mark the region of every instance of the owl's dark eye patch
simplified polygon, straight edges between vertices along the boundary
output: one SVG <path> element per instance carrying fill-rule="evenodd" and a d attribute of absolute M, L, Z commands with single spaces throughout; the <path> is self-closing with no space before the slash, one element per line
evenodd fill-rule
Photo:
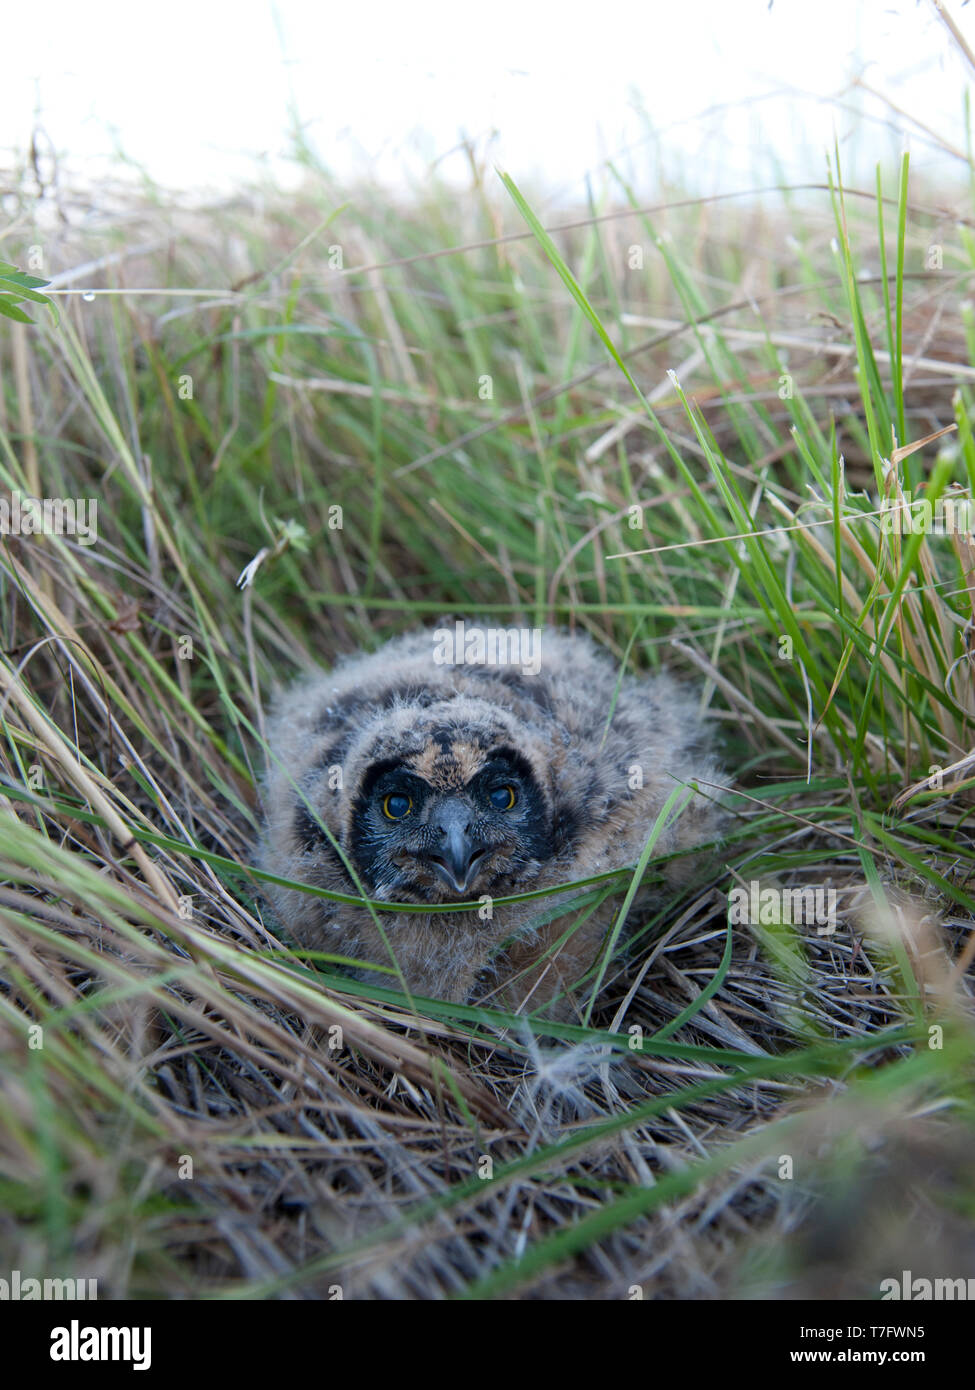
<path fill-rule="evenodd" d="M 388 758 L 373 763 L 366 772 L 362 780 L 359 795 L 360 801 L 368 798 L 375 792 L 381 790 L 392 790 L 392 785 L 385 785 L 394 781 L 393 773 L 403 774 L 404 768 L 402 760 L 398 758 Z"/>
<path fill-rule="evenodd" d="M 468 785 L 468 793 L 495 812 L 511 813 L 511 827 L 516 827 L 525 849 L 540 860 L 551 852 L 551 838 L 548 813 L 544 795 L 529 761 L 514 748 L 503 746 L 493 749 L 484 765 Z"/>
<path fill-rule="evenodd" d="M 377 803 L 381 806 L 385 798 L 396 795 L 401 795 L 412 800 L 415 809 L 429 791 L 428 785 L 407 767 L 401 758 L 391 758 L 378 761 L 372 765 L 364 776 L 356 802 L 356 808 L 363 811 L 368 805 Z"/>
<path fill-rule="evenodd" d="M 479 800 L 496 811 L 508 812 L 516 809 L 536 820 L 543 818 L 544 802 L 531 767 L 525 758 L 512 749 L 500 748 L 493 750 L 485 764 L 471 781 L 467 789 Z"/>
<path fill-rule="evenodd" d="M 377 776 L 367 778 L 355 808 L 356 816 L 365 814 L 377 808 L 385 822 L 405 821 L 421 808 L 430 793 L 430 788 L 424 781 L 406 768 L 402 763 L 397 762 L 380 769 Z"/>
<path fill-rule="evenodd" d="M 370 767 L 363 778 L 360 790 L 351 808 L 351 820 L 354 836 L 367 833 L 366 826 L 375 825 L 377 819 L 391 830 L 394 822 L 411 821 L 431 791 L 425 782 L 407 769 L 401 758 L 391 758 L 378 761 Z"/>
<path fill-rule="evenodd" d="M 527 784 L 535 785 L 535 777 L 530 764 L 522 755 L 512 748 L 503 747 L 493 750 L 472 782 L 488 787 L 503 785 L 507 782 L 523 782 Z"/>

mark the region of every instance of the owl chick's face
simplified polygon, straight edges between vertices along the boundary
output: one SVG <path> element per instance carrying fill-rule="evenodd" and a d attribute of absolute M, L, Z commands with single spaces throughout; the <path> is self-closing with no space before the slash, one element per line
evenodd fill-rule
<path fill-rule="evenodd" d="M 484 894 L 501 895 L 515 882 L 522 883 L 552 852 L 552 833 L 544 795 L 529 762 L 512 747 L 479 748 L 446 735 L 436 741 L 437 755 L 417 754 L 381 758 L 368 768 L 353 804 L 348 846 L 360 875 L 376 898 L 429 903 L 472 900 Z"/>

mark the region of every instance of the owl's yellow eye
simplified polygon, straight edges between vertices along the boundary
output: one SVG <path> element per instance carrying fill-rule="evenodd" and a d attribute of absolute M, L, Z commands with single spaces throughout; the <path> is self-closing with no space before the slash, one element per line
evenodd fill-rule
<path fill-rule="evenodd" d="M 516 797 L 514 788 L 510 785 L 504 785 L 493 789 L 489 794 L 489 799 L 493 807 L 501 811 L 508 811 L 514 806 Z"/>
<path fill-rule="evenodd" d="M 385 795 L 382 805 L 384 815 L 391 820 L 399 820 L 405 818 L 410 812 L 412 808 L 412 800 L 408 795 L 397 793 Z"/>

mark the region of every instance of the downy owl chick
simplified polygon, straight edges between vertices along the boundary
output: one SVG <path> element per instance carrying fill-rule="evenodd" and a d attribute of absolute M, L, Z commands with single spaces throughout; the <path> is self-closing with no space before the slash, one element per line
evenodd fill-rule
<path fill-rule="evenodd" d="M 620 678 L 615 664 L 589 638 L 548 629 L 493 629 L 458 625 L 414 632 L 299 683 L 280 700 L 269 728 L 270 761 L 261 867 L 277 875 L 343 894 L 358 894 L 356 884 L 322 826 L 328 827 L 372 900 L 418 904 L 416 913 L 379 912 L 384 933 L 412 993 L 455 1001 L 474 1000 L 486 994 L 503 1006 L 570 1012 L 566 992 L 592 964 L 617 914 L 628 880 L 590 915 L 579 905 L 553 920 L 553 909 L 584 890 L 511 904 L 494 903 L 504 896 L 552 887 L 636 863 L 665 801 L 680 783 L 722 781 L 690 691 L 668 675 Z M 390 967 L 390 953 L 368 909 L 268 884 L 265 891 L 290 937 L 302 946 Z M 717 837 L 724 817 L 713 786 L 703 786 L 665 828 L 654 846 L 654 858 L 692 849 Z M 686 854 L 661 866 L 665 884 L 641 893 L 628 920 L 638 926 L 638 909 L 692 877 L 695 856 Z M 437 912 L 441 903 L 478 902 L 470 912 Z M 360 970 L 360 976 L 396 986 L 396 978 Z"/>

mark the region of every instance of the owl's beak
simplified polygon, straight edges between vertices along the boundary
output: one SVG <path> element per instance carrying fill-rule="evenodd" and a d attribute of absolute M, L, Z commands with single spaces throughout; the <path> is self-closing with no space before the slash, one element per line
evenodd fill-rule
<path fill-rule="evenodd" d="M 433 869 L 446 885 L 461 895 L 467 891 L 476 872 L 476 867 L 487 852 L 486 848 L 477 845 L 470 834 L 471 808 L 461 799 L 449 799 L 441 803 L 430 818 L 430 828 L 439 836 L 440 842 L 427 857 Z"/>

